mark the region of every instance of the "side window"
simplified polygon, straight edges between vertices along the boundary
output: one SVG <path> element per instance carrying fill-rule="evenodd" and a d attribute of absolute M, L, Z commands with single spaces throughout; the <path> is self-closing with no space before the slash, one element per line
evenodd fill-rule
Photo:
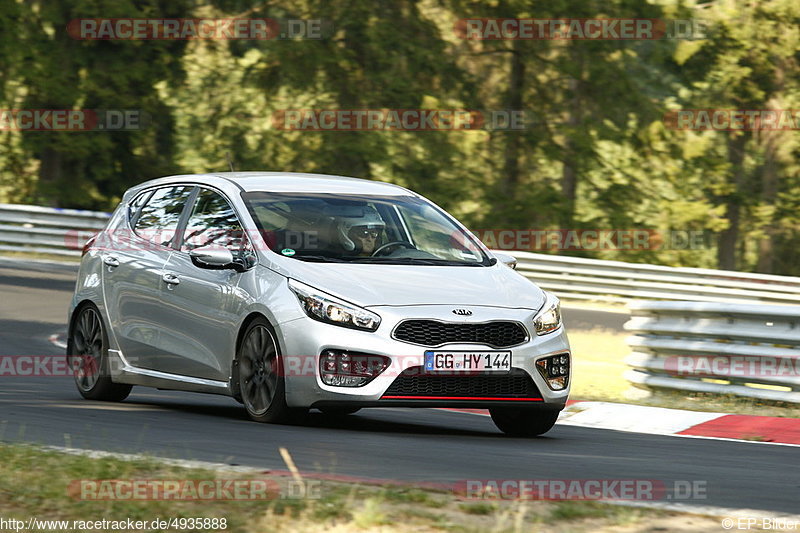
<path fill-rule="evenodd" d="M 132 225 L 135 221 L 134 218 L 142 204 L 146 201 L 147 198 L 151 195 L 152 191 L 148 191 L 140 194 L 131 201 L 128 206 L 128 218 Z"/>
<path fill-rule="evenodd" d="M 219 246 L 227 248 L 231 251 L 236 259 L 243 259 L 250 256 L 252 251 L 235 212 L 226 199 L 217 193 L 208 189 L 201 189 L 189 218 L 184 235 L 182 250 L 186 252 L 199 247 L 210 246 Z"/>
<path fill-rule="evenodd" d="M 193 187 L 189 186 L 175 186 L 157 189 L 142 208 L 140 215 L 134 226 L 134 232 L 140 237 L 157 244 L 168 247 L 176 231 L 181 213 Z"/>

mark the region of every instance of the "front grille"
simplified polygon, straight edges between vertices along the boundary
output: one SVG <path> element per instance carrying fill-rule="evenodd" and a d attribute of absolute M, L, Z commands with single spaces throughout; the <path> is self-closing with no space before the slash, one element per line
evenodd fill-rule
<path fill-rule="evenodd" d="M 518 398 L 541 398 L 540 393 L 527 372 L 517 368 L 512 368 L 511 372 L 503 374 L 490 374 L 486 373 L 461 375 L 442 375 L 426 374 L 421 366 L 408 368 L 399 375 L 385 393 L 384 397 L 397 396 L 445 397 Z"/>
<path fill-rule="evenodd" d="M 526 330 L 521 324 L 516 322 L 502 321 L 479 323 L 458 323 L 442 322 L 434 320 L 405 320 L 395 330 L 393 335 L 395 339 L 424 346 L 433 347 L 439 346 L 449 343 L 470 343 L 487 345 L 497 348 L 511 347 L 525 342 L 528 337 Z"/>

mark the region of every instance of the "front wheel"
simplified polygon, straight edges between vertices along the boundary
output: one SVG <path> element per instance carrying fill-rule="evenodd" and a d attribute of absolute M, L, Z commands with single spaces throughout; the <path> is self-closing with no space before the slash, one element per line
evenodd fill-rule
<path fill-rule="evenodd" d="M 289 407 L 286 402 L 285 387 L 282 358 L 272 329 L 265 319 L 259 317 L 249 325 L 243 337 L 237 353 L 239 389 L 242 401 L 250 417 L 255 421 L 265 423 L 291 423 L 300 419 L 307 410 Z"/>
<path fill-rule="evenodd" d="M 72 325 L 67 347 L 67 356 L 79 393 L 86 399 L 102 401 L 123 401 L 130 393 L 133 386 L 114 383 L 110 378 L 108 366 L 108 337 L 99 312 L 93 305 L 86 305 L 77 314 Z"/>
<path fill-rule="evenodd" d="M 491 418 L 497 427 L 507 435 L 521 437 L 530 437 L 542 435 L 551 429 L 558 419 L 559 410 L 539 410 L 510 407 L 498 407 L 490 409 Z"/>

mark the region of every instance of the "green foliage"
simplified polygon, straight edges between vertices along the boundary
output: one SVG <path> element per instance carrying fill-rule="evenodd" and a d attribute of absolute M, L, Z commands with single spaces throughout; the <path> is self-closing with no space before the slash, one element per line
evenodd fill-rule
<path fill-rule="evenodd" d="M 672 130 L 662 116 L 676 109 L 800 109 L 797 56 L 800 45 L 800 4 L 793 0 L 640 3 L 627 0 L 557 0 L 552 2 L 443 0 L 278 0 L 267 3 L 248 0 L 177 1 L 17 0 L 0 6 L 0 94 L 4 108 L 99 109 L 141 109 L 153 119 L 141 131 L 62 133 L 0 131 L 0 198 L 4 200 L 107 210 L 134 182 L 169 173 L 227 170 L 226 153 L 231 153 L 237 168 L 331 173 L 395 182 L 430 197 L 475 229 L 649 229 L 667 236 L 670 231 L 705 231 L 710 237 L 702 249 L 653 249 L 569 252 L 610 259 L 799 274 L 800 140 L 796 131 L 713 132 Z M 322 39 L 147 41 L 79 41 L 68 36 L 66 22 L 81 17 L 149 17 L 262 17 L 324 20 L 332 31 Z M 707 38 L 695 40 L 466 40 L 453 30 L 458 19 L 483 17 L 702 19 L 707 25 Z M 290 131 L 277 127 L 273 119 L 286 109 L 421 109 L 525 110 L 524 131 Z"/>
<path fill-rule="evenodd" d="M 27 198 L 40 203 L 88 208 L 107 208 L 128 187 L 152 176 L 175 171 L 172 112 L 159 98 L 153 83 L 162 79 L 179 84 L 183 70 L 181 59 L 185 43 L 181 41 L 130 41 L 76 40 L 68 34 L 67 25 L 71 20 L 92 17 L 146 17 L 157 13 L 169 17 L 187 16 L 190 12 L 186 1 L 161 1 L 135 2 L 65 0 L 57 2 L 43 1 L 20 2 L 14 20 L 15 36 L 22 36 L 23 46 L 16 44 L 24 67 L 13 72 L 22 89 L 6 98 L 7 107 L 27 109 L 86 109 L 135 110 L 144 116 L 157 117 L 147 129 L 136 131 L 60 133 L 33 131 L 8 136 L 9 144 L 18 143 L 24 155 L 37 160 L 37 169 L 25 169 L 24 179 L 38 178 L 38 188 Z M 13 158 L 4 161 L 6 171 L 15 171 Z"/>

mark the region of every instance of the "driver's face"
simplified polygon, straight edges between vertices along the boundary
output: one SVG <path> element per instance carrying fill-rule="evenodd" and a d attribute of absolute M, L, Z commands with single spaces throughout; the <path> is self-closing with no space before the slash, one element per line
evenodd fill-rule
<path fill-rule="evenodd" d="M 375 251 L 377 240 L 380 234 L 380 230 L 376 229 L 370 229 L 364 226 L 357 226 L 352 229 L 349 234 L 351 238 L 358 244 L 361 250 L 361 255 L 370 255 Z"/>

